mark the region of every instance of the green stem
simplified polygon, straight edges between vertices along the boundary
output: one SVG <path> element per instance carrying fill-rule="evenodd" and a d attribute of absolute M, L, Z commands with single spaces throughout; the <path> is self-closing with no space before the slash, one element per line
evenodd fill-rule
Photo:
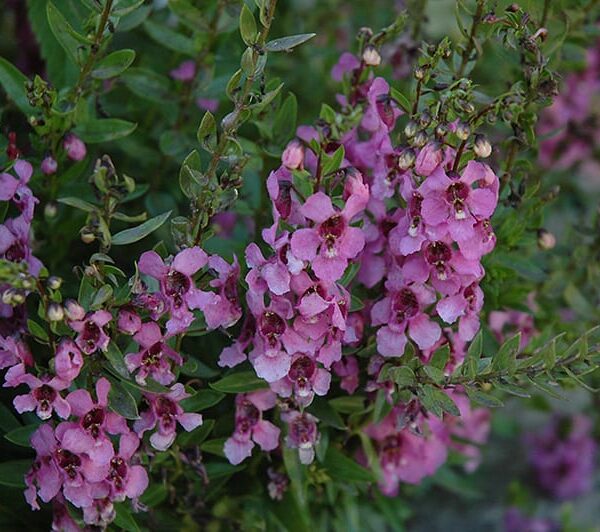
<path fill-rule="evenodd" d="M 477 5 L 470 32 L 468 42 L 463 52 L 460 66 L 456 75 L 457 78 L 462 78 L 467 65 L 471 59 L 472 53 L 475 47 L 475 39 L 478 28 L 482 20 L 485 0 L 477 0 Z"/>

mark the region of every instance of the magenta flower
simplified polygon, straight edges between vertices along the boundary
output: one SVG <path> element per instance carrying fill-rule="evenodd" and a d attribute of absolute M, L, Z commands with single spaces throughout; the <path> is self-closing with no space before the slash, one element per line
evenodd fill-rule
<path fill-rule="evenodd" d="M 31 249 L 30 234 L 31 225 L 24 215 L 9 219 L 4 224 L 0 224 L 0 256 L 9 261 L 17 263 L 23 262 L 27 264 L 29 273 L 34 276 L 38 275 L 42 267 L 41 261 L 34 256 Z"/>
<path fill-rule="evenodd" d="M 188 82 L 193 80 L 196 74 L 196 63 L 192 60 L 186 60 L 181 63 L 178 67 L 170 71 L 170 76 L 174 79 L 179 81 Z"/>
<path fill-rule="evenodd" d="M 175 376 L 171 370 L 171 361 L 178 365 L 182 365 L 183 361 L 182 357 L 168 345 L 160 330 L 160 327 L 154 322 L 149 322 L 143 324 L 133 338 L 142 348 L 139 352 L 127 354 L 125 358 L 125 362 L 129 371 L 133 373 L 138 370 L 135 379 L 140 385 L 145 385 L 148 375 L 161 384 L 166 385 L 170 384 L 175 380 Z"/>
<path fill-rule="evenodd" d="M 80 161 L 84 159 L 87 153 L 86 145 L 82 140 L 73 134 L 70 133 L 65 136 L 63 143 L 63 147 L 66 153 L 68 158 L 75 161 Z"/>
<path fill-rule="evenodd" d="M 242 314 L 238 293 L 238 283 L 240 270 L 237 257 L 234 257 L 234 261 L 232 265 L 228 264 L 224 259 L 217 255 L 213 255 L 208 259 L 208 264 L 211 269 L 217 272 L 218 278 L 211 281 L 210 286 L 217 289 L 217 292 L 199 292 L 197 299 L 199 308 L 203 311 L 207 325 L 209 329 L 215 329 L 221 327 L 227 328 L 233 326 L 240 318 Z"/>
<path fill-rule="evenodd" d="M 38 201 L 32 194 L 27 185 L 33 173 L 33 169 L 30 163 L 19 159 L 14 162 L 13 169 L 17 176 L 17 179 L 8 173 L 4 172 L 0 174 L 0 201 L 10 201 L 16 204 L 26 220 L 30 222 L 33 217 L 34 206 Z"/>
<path fill-rule="evenodd" d="M 304 156 L 305 150 L 303 144 L 299 140 L 295 139 L 288 144 L 283 152 L 281 160 L 284 166 L 290 170 L 299 169 L 303 169 L 304 161 Z"/>
<path fill-rule="evenodd" d="M 293 395 L 297 403 L 303 406 L 307 406 L 312 402 L 314 395 L 322 396 L 326 395 L 329 390 L 331 379 L 331 375 L 329 371 L 318 367 L 316 363 L 310 356 L 303 354 L 297 354 L 293 356 L 291 365 L 289 370 L 287 376 L 271 384 L 271 388 L 280 396 L 285 397 L 289 397 Z"/>
<path fill-rule="evenodd" d="M 445 322 L 450 324 L 459 319 L 459 334 L 463 340 L 467 342 L 473 339 L 480 327 L 479 314 L 483 308 L 484 298 L 484 294 L 478 284 L 474 283 L 467 286 L 458 293 L 444 298 L 439 301 L 436 306 L 437 313 Z"/>
<path fill-rule="evenodd" d="M 134 422 L 134 429 L 140 437 L 145 432 L 156 427 L 156 431 L 151 435 L 150 440 L 151 446 L 160 451 L 164 451 L 172 445 L 176 436 L 176 427 L 178 422 L 188 433 L 202 424 L 202 415 L 194 413 L 185 413 L 178 403 L 190 395 L 185 392 L 183 384 L 177 383 L 171 387 L 171 392 L 162 395 L 154 394 L 147 394 L 146 399 L 150 407 L 140 414 L 140 419 Z"/>
<path fill-rule="evenodd" d="M 486 164 L 473 161 L 469 161 L 461 176 L 455 175 L 448 176 L 441 167 L 428 177 L 422 188 L 424 197 L 422 205 L 422 213 L 424 221 L 431 226 L 445 224 L 450 235 L 457 242 L 468 240 L 474 237 L 474 227 L 478 220 L 490 218 L 497 204 L 497 178 Z M 479 188 L 471 188 L 474 183 L 478 184 Z"/>
<path fill-rule="evenodd" d="M 54 459 L 54 455 L 57 449 L 57 443 L 53 428 L 50 424 L 42 424 L 33 434 L 31 438 L 31 444 L 37 455 L 32 467 L 25 477 L 25 482 L 27 487 L 25 491 L 25 497 L 30 506 L 35 510 L 39 510 L 40 508 L 37 498 L 38 496 L 46 503 L 51 501 L 58 493 L 61 488 L 61 473 Z"/>
<path fill-rule="evenodd" d="M 339 82 L 343 80 L 344 75 L 351 73 L 355 70 L 360 67 L 360 61 L 357 57 L 352 54 L 348 52 L 344 52 L 340 57 L 337 63 L 333 67 L 331 72 L 331 76 L 334 80 Z"/>
<path fill-rule="evenodd" d="M 57 377 L 52 378 L 46 375 L 40 379 L 30 374 L 26 374 L 19 380 L 23 383 L 28 385 L 31 391 L 28 394 L 16 396 L 13 401 L 16 410 L 20 413 L 34 411 L 40 419 L 45 420 L 50 419 L 54 410 L 60 418 L 67 419 L 71 412 L 71 408 L 68 402 L 61 396 L 60 392 L 68 387 L 71 382 L 66 382 Z"/>
<path fill-rule="evenodd" d="M 430 176 L 436 168 L 442 163 L 444 156 L 443 151 L 439 145 L 439 144 L 430 142 L 423 147 L 419 152 L 416 158 L 415 169 L 418 174 L 422 176 Z"/>
<path fill-rule="evenodd" d="M 352 219 L 365 208 L 368 198 L 368 188 L 365 186 L 361 193 L 350 197 L 342 211 L 335 211 L 330 198 L 320 191 L 309 197 L 300 210 L 305 217 L 315 222 L 315 227 L 299 229 L 291 236 L 291 249 L 295 256 L 302 260 L 310 261 L 313 270 L 319 279 L 328 282 L 334 282 L 342 277 L 348 264 L 348 260 L 353 259 L 361 252 L 365 244 L 364 236 L 360 228 L 349 226 Z"/>
<path fill-rule="evenodd" d="M 69 338 L 65 338 L 59 343 L 54 360 L 54 367 L 57 377 L 69 383 L 75 379 L 79 374 L 84 363 L 83 357 L 75 342 Z"/>
<path fill-rule="evenodd" d="M 416 342 L 420 349 L 426 349 L 434 345 L 440 337 L 441 329 L 439 325 L 431 320 L 424 311 L 425 307 L 435 302 L 435 293 L 430 289 L 422 285 L 415 284 L 405 285 L 396 280 L 389 279 L 386 285 L 388 289 L 388 295 L 374 305 L 371 312 L 372 326 L 383 325 L 377 332 L 377 346 L 379 354 L 390 357 L 403 355 L 407 341 L 406 332 Z"/>
<path fill-rule="evenodd" d="M 71 392 L 66 398 L 71 407 L 71 413 L 79 418 L 78 422 L 63 422 L 57 428 L 57 436 L 65 450 L 78 454 L 85 453 L 97 464 L 108 464 L 114 455 L 114 450 L 108 434 L 122 434 L 128 432 L 126 421 L 119 415 L 108 410 L 108 396 L 111 386 L 110 382 L 102 376 L 95 384 L 97 400 L 94 402 L 88 390 L 80 389 Z"/>
<path fill-rule="evenodd" d="M 340 379 L 340 388 L 344 390 L 351 395 L 356 391 L 359 385 L 359 368 L 357 359 L 353 356 L 344 356 L 341 360 L 333 364 L 332 368 L 334 372 Z"/>
<path fill-rule="evenodd" d="M 126 498 L 134 499 L 140 497 L 146 489 L 149 482 L 148 475 L 144 467 L 140 465 L 131 465 L 131 459 L 139 447 L 139 438 L 132 432 L 128 432 L 121 435 L 119 445 L 119 452 L 111 459 L 109 474 L 104 482 L 108 485 L 110 499 L 114 501 L 122 501 Z"/>
<path fill-rule="evenodd" d="M 117 321 L 117 326 L 118 330 L 124 333 L 129 335 L 133 335 L 138 332 L 142 325 L 142 321 L 140 317 L 134 309 L 129 306 L 127 306 L 120 309 L 118 314 Z"/>
<path fill-rule="evenodd" d="M 196 272 L 207 264 L 208 259 L 206 253 L 198 247 L 183 250 L 177 254 L 170 265 L 166 265 L 158 254 L 153 251 L 144 252 L 139 261 L 139 268 L 141 272 L 157 279 L 160 283 L 161 292 L 168 303 L 170 311 L 170 318 L 167 324 L 167 331 L 171 334 L 176 334 L 186 329 L 193 322 L 193 315 L 190 311 L 191 308 L 198 308 L 197 296 L 199 291 L 195 288 L 192 277 Z"/>
<path fill-rule="evenodd" d="M 112 319 L 112 315 L 107 311 L 103 310 L 99 310 L 92 313 L 88 313 L 83 320 L 70 321 L 69 324 L 72 329 L 78 333 L 75 342 L 82 352 L 89 355 L 98 350 L 106 351 L 110 342 L 110 338 L 106 333 L 104 328 Z"/>
<path fill-rule="evenodd" d="M 56 173 L 58 166 L 57 162 L 52 156 L 47 156 L 42 160 L 41 167 L 42 172 L 46 175 L 50 175 Z"/>
<path fill-rule="evenodd" d="M 251 456 L 255 442 L 264 451 L 271 451 L 277 448 L 279 444 L 280 429 L 268 421 L 262 419 L 262 413 L 274 407 L 276 402 L 276 395 L 267 389 L 245 394 L 237 394 L 236 401 L 235 430 L 232 436 L 225 441 L 224 452 L 230 463 L 236 465 Z"/>
<path fill-rule="evenodd" d="M 310 464 L 314 460 L 315 452 L 314 448 L 317 443 L 319 436 L 315 417 L 306 412 L 302 413 L 291 410 L 282 415 L 282 419 L 288 423 L 288 433 L 286 439 L 286 443 L 288 447 L 298 449 L 299 459 L 302 464 Z"/>

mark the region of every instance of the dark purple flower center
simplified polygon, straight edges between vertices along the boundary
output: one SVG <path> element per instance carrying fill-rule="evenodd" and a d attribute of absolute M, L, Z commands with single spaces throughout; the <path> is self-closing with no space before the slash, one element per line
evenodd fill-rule
<path fill-rule="evenodd" d="M 256 406 L 250 401 L 244 398 L 237 406 L 236 419 L 236 430 L 239 432 L 246 433 L 252 429 L 258 422 L 260 418 L 260 412 Z"/>
<path fill-rule="evenodd" d="M 96 347 L 100 339 L 101 331 L 100 327 L 92 320 L 87 320 L 84 325 L 84 329 L 82 335 L 82 340 L 87 346 L 90 350 L 94 350 Z"/>
<path fill-rule="evenodd" d="M 397 465 L 400 463 L 402 452 L 402 437 L 397 433 L 396 435 L 391 435 L 385 438 L 381 444 L 381 461 L 384 466 L 388 464 Z"/>
<path fill-rule="evenodd" d="M 388 218 L 384 218 L 380 223 L 380 229 L 382 233 L 385 237 L 387 237 L 391 231 L 391 230 L 395 228 L 397 224 L 394 220 Z"/>
<path fill-rule="evenodd" d="M 142 358 L 142 365 L 149 367 L 154 367 L 158 366 L 162 358 L 162 354 L 163 342 L 157 342 L 144 351 Z"/>
<path fill-rule="evenodd" d="M 56 459 L 58 463 L 59 467 L 63 469 L 71 479 L 76 478 L 78 470 L 81 465 L 81 461 L 80 457 L 73 453 L 65 449 L 58 449 L 56 452 Z"/>
<path fill-rule="evenodd" d="M 160 422 L 163 429 L 168 430 L 175 427 L 176 423 L 177 407 L 175 403 L 170 399 L 162 396 L 157 398 L 155 405 L 155 411 L 158 418 L 160 418 Z"/>
<path fill-rule="evenodd" d="M 287 254 L 290 248 L 290 244 L 285 243 L 279 250 L 278 253 L 279 260 L 284 264 L 287 265 L 288 263 L 288 259 Z"/>
<path fill-rule="evenodd" d="M 275 345 L 278 338 L 286 331 L 286 325 L 284 320 L 277 313 L 270 311 L 265 311 L 261 317 L 260 322 L 260 333 L 268 340 L 271 345 Z"/>
<path fill-rule="evenodd" d="M 391 102 L 391 98 L 386 94 L 382 94 L 377 97 L 376 105 L 377 111 L 381 119 L 385 124 L 389 128 L 391 128 L 394 122 L 394 114 L 393 107 Z"/>
<path fill-rule="evenodd" d="M 292 421 L 290 428 L 290 433 L 293 441 L 294 441 L 298 444 L 311 443 L 315 440 L 316 430 L 316 424 L 305 415 L 303 414 Z"/>
<path fill-rule="evenodd" d="M 416 315 L 419 310 L 419 304 L 415 294 L 409 288 L 405 288 L 396 293 L 392 302 L 392 310 L 398 323 L 402 322 L 406 319 L 410 318 Z"/>
<path fill-rule="evenodd" d="M 126 462 L 121 457 L 117 456 L 111 460 L 110 465 L 109 479 L 110 479 L 118 490 L 123 489 L 124 485 L 124 481 L 127 475 L 128 469 Z"/>
<path fill-rule="evenodd" d="M 238 289 L 236 276 L 232 274 L 228 276 L 223 286 L 223 293 L 226 299 L 233 304 L 237 304 L 238 300 Z"/>
<path fill-rule="evenodd" d="M 57 392 L 50 386 L 46 384 L 44 384 L 33 391 L 33 395 L 36 400 L 39 404 L 42 411 L 47 411 L 51 409 L 51 406 L 57 396 Z"/>
<path fill-rule="evenodd" d="M 274 203 L 276 208 L 280 215 L 283 219 L 287 219 L 291 212 L 292 200 L 291 195 L 291 191 L 292 183 L 289 181 L 279 181 L 279 193 L 277 198 Z"/>
<path fill-rule="evenodd" d="M 469 195 L 469 187 L 465 183 L 458 181 L 449 186 L 446 191 L 446 199 L 448 203 L 452 204 L 455 211 L 455 215 L 457 219 L 465 218 L 464 203 Z"/>
<path fill-rule="evenodd" d="M 81 423 L 82 427 L 87 431 L 95 438 L 99 436 L 101 428 L 105 418 L 105 412 L 103 408 L 97 407 L 91 410 L 83 416 Z"/>
<path fill-rule="evenodd" d="M 343 235 L 345 228 L 345 222 L 342 216 L 337 214 L 322 222 L 319 228 L 319 235 L 322 237 L 329 248 L 333 247 L 336 241 Z"/>
<path fill-rule="evenodd" d="M 428 263 L 435 266 L 442 265 L 450 260 L 452 256 L 452 251 L 448 245 L 440 241 L 436 241 L 429 244 L 425 251 L 425 257 Z"/>
<path fill-rule="evenodd" d="M 5 252 L 5 259 L 12 262 L 20 262 L 26 259 L 27 253 L 27 248 L 23 242 L 17 239 Z"/>
<path fill-rule="evenodd" d="M 183 297 L 189 290 L 191 286 L 190 280 L 187 276 L 180 272 L 175 270 L 170 270 L 166 276 L 164 282 L 164 288 L 165 294 L 173 299 L 175 307 L 178 308 L 183 305 Z"/>
<path fill-rule="evenodd" d="M 291 365 L 288 375 L 289 379 L 302 388 L 306 387 L 316 371 L 316 365 L 310 357 L 304 355 L 297 358 Z"/>

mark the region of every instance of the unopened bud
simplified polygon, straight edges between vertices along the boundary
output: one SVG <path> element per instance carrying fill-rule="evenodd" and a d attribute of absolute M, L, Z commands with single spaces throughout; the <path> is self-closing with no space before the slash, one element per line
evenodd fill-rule
<path fill-rule="evenodd" d="M 44 215 L 47 220 L 48 220 L 52 219 L 56 217 L 58 211 L 57 206 L 55 202 L 49 202 L 45 205 L 44 210 Z"/>
<path fill-rule="evenodd" d="M 55 322 L 62 321 L 64 318 L 65 313 L 63 308 L 60 304 L 56 303 L 51 303 L 48 308 L 47 313 L 47 317 L 49 321 Z"/>
<path fill-rule="evenodd" d="M 537 233 L 538 238 L 537 240 L 539 248 L 543 250 L 550 250 L 554 248 L 556 244 L 556 239 L 555 235 L 548 231 L 544 229 L 539 229 Z"/>
<path fill-rule="evenodd" d="M 364 63 L 368 66 L 379 66 L 381 62 L 381 56 L 379 52 L 374 45 L 367 45 L 364 50 L 362 56 Z"/>
<path fill-rule="evenodd" d="M 47 285 L 50 289 L 54 290 L 58 290 L 61 286 L 63 281 L 61 277 L 55 276 L 50 276 L 47 281 Z"/>
<path fill-rule="evenodd" d="M 421 67 L 417 67 L 414 72 L 414 76 L 416 80 L 420 81 L 424 79 L 425 75 L 425 70 Z"/>
<path fill-rule="evenodd" d="M 413 141 L 413 145 L 419 148 L 423 147 L 427 142 L 428 140 L 427 134 L 423 131 L 419 131 L 412 140 Z"/>
<path fill-rule="evenodd" d="M 478 134 L 475 138 L 474 147 L 474 151 L 477 157 L 482 158 L 486 158 L 490 156 L 492 151 L 492 147 L 486 136 Z"/>
<path fill-rule="evenodd" d="M 11 288 L 7 288 L 2 294 L 2 302 L 7 305 L 12 305 L 13 303 L 13 297 L 16 292 L 17 291 Z"/>
<path fill-rule="evenodd" d="M 432 119 L 430 114 L 426 111 L 424 111 L 419 117 L 419 123 L 422 127 L 426 127 L 430 124 Z"/>
<path fill-rule="evenodd" d="M 456 134 L 459 139 L 464 141 L 468 139 L 471 132 L 470 127 L 469 125 L 463 122 L 460 122 L 457 126 L 456 130 Z"/>
<path fill-rule="evenodd" d="M 448 132 L 448 127 L 444 124 L 438 124 L 435 130 L 435 134 L 438 139 L 442 139 Z"/>
<path fill-rule="evenodd" d="M 80 235 L 81 239 L 84 243 L 89 244 L 93 242 L 96 238 L 95 234 L 85 227 L 81 232 Z"/>
<path fill-rule="evenodd" d="M 402 152 L 398 158 L 398 166 L 400 170 L 407 170 L 412 167 L 415 163 L 416 157 L 415 152 L 412 148 L 407 148 Z"/>
<path fill-rule="evenodd" d="M 404 133 L 409 140 L 410 138 L 414 137 L 418 130 L 418 124 L 414 121 L 410 120 L 406 125 L 404 129 Z"/>
<path fill-rule="evenodd" d="M 547 29 L 542 27 L 541 29 L 540 27 L 532 37 L 533 39 L 537 39 L 538 38 L 543 42 L 545 41 L 548 35 L 548 31 Z"/>
<path fill-rule="evenodd" d="M 512 4 L 506 8 L 506 11 L 511 12 L 517 12 L 521 9 L 520 8 L 519 4 L 515 3 Z"/>
<path fill-rule="evenodd" d="M 12 305 L 19 305 L 24 303 L 26 298 L 25 294 L 21 291 L 16 289 L 12 295 Z"/>
<path fill-rule="evenodd" d="M 78 321 L 82 320 L 85 316 L 85 310 L 76 300 L 70 299 L 65 302 L 64 310 L 68 319 L 74 321 Z"/>

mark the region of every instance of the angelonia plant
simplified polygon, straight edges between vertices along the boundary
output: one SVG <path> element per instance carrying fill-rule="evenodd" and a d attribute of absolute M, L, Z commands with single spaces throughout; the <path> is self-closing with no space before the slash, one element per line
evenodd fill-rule
<path fill-rule="evenodd" d="M 596 150 L 587 121 L 599 83 L 598 47 L 591 38 L 585 70 L 566 78 L 573 90 L 555 100 L 561 81 L 551 61 L 561 44 L 551 37 L 549 1 L 538 15 L 518 5 L 475 0 L 468 9 L 458 2 L 459 37 L 421 41 L 419 1 L 407 2 L 381 31 L 363 27 L 330 69 L 336 95 L 297 128 L 298 102 L 279 77 L 267 78 L 271 61 L 297 64 L 320 37 L 310 32 L 279 37 L 277 0 L 191 2 L 185 1 L 86 0 L 74 11 L 50 0 L 28 10 L 48 68 L 30 76 L 0 57 L 0 82 L 21 122 L 3 140 L 0 181 L 0 363 L 7 400 L 5 439 L 30 451 L 23 459 L 2 468 L 33 510 L 43 509 L 54 530 L 164 530 L 176 521 L 175 530 L 261 528 L 307 530 L 318 515 L 324 529 L 345 529 L 341 521 L 326 521 L 350 497 L 363 497 L 388 521 L 405 519 L 393 505 L 405 486 L 417 485 L 443 471 L 457 479 L 478 469 L 490 435 L 492 410 L 510 396 L 556 395 L 575 384 L 591 389 L 590 376 L 600 363 L 596 322 L 548 315 L 559 284 L 535 258 L 556 245 L 556 237 L 543 226 L 543 213 L 557 200 L 557 187 L 541 179 L 546 167 L 570 168 Z M 526 454 L 543 490 L 562 500 L 590 489 L 596 449 L 588 419 L 582 414 L 567 421 L 558 417 L 541 433 L 528 436 Z M 490 45 L 511 58 L 506 77 L 494 87 L 478 81 Z M 224 76 L 216 77 L 223 36 L 234 32 L 239 59 Z M 127 32 L 141 32 L 167 61 L 159 67 L 145 58 Z M 581 294 L 587 281 L 580 275 L 565 290 L 566 302 L 592 307 Z M 507 529 L 524 530 L 526 518 L 515 508 L 506 517 Z M 575 28 L 586 28 L 594 9 L 571 14 Z M 567 461 L 565 447 L 579 449 L 581 461 Z M 141 167 L 126 158 L 138 152 Z"/>

